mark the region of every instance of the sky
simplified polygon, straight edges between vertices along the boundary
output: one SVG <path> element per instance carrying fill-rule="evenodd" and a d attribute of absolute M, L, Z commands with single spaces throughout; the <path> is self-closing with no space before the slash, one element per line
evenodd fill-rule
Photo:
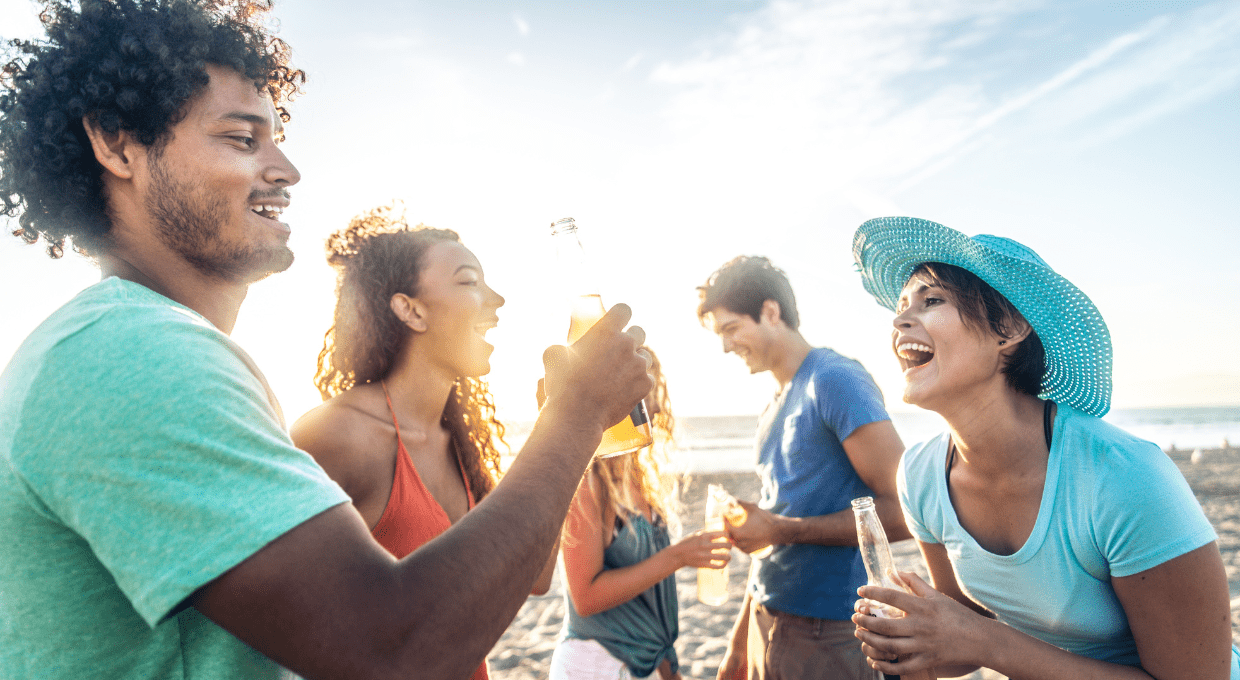
<path fill-rule="evenodd" d="M 892 410 L 913 409 L 900 401 L 902 379 L 890 349 L 891 314 L 865 293 L 852 263 L 851 236 L 862 221 L 881 215 L 913 215 L 971 234 L 994 233 L 1024 242 L 1094 300 L 1114 336 L 1114 408 L 1240 404 L 1240 312 L 1240 2 L 1044 0 L 630 1 L 366 1 L 286 0 L 273 13 L 308 82 L 292 108 L 284 149 L 303 174 L 285 216 L 297 258 L 291 270 L 252 286 L 232 336 L 263 366 L 287 413 L 294 418 L 320 402 L 310 378 L 332 313 L 334 276 L 323 260 L 323 240 L 359 212 L 401 199 L 411 221 L 456 230 L 481 261 L 489 284 L 505 296 L 489 379 L 503 419 L 531 419 L 542 348 L 563 341 L 567 313 L 548 235 L 552 220 L 575 217 L 607 303 L 627 302 L 663 362 L 677 415 L 758 414 L 776 387 L 769 375 L 752 376 L 696 319 L 697 287 L 721 264 L 739 254 L 769 256 L 793 281 L 806 340 L 858 359 L 873 373 Z M 75 254 L 56 261 L 8 236 L 0 240 L 1 362 L 53 310 L 99 278 L 96 268 Z M 38 37 L 35 5 L 25 0 L 0 0 L 0 38 Z"/>

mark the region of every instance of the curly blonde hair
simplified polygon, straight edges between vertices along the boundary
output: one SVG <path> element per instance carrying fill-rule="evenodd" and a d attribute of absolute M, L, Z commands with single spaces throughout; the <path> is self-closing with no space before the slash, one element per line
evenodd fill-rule
<path fill-rule="evenodd" d="M 674 436 L 675 419 L 672 412 L 666 379 L 657 356 L 649 347 L 642 347 L 653 358 L 649 371 L 655 383 L 651 396 L 652 400 L 659 408 L 650 417 L 653 443 L 635 454 L 593 459 L 587 474 L 593 474 L 600 483 L 600 505 L 609 504 L 621 521 L 625 521 L 634 508 L 624 501 L 629 500 L 629 489 L 636 488 L 645 502 L 675 530 L 679 528 L 679 476 L 671 474 L 666 468 L 675 445 Z"/>
<path fill-rule="evenodd" d="M 398 203 L 373 209 L 352 219 L 347 227 L 330 235 L 326 244 L 327 261 L 337 271 L 336 302 L 332 325 L 325 334 L 323 350 L 319 353 L 314 383 L 325 401 L 357 385 L 380 382 L 390 373 L 396 357 L 412 332 L 392 311 L 388 302 L 397 292 L 416 298 L 426 252 L 438 241 L 461 241 L 456 231 L 409 225 Z M 486 382 L 477 377 L 457 377 L 440 422 L 450 432 L 453 448 L 467 476 L 475 501 L 479 501 L 494 487 L 501 474 L 501 446 L 506 450 L 503 425 L 495 416 L 495 407 Z"/>

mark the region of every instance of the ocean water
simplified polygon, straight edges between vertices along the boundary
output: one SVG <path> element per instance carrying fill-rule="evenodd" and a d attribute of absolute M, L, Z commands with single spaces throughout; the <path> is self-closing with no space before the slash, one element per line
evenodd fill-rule
<path fill-rule="evenodd" d="M 1125 409 L 1113 410 L 1103 419 L 1166 450 L 1173 446 L 1179 449 L 1214 448 L 1223 446 L 1225 439 L 1232 447 L 1240 447 L 1240 406 Z M 677 446 L 672 462 L 675 469 L 691 472 L 741 471 L 752 469 L 755 461 L 754 438 L 758 416 L 743 416 L 677 417 Z M 909 444 L 933 437 L 946 429 L 942 419 L 931 411 L 893 412 L 892 420 L 903 441 Z"/>

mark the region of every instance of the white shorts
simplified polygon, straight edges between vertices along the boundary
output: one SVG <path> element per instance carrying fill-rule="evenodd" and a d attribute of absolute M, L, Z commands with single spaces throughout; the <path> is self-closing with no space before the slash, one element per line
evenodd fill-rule
<path fill-rule="evenodd" d="M 549 680 L 637 680 L 624 663 L 612 656 L 601 644 L 594 640 L 566 639 L 560 642 L 555 649 L 550 661 Z M 641 676 L 647 678 L 653 676 Z"/>

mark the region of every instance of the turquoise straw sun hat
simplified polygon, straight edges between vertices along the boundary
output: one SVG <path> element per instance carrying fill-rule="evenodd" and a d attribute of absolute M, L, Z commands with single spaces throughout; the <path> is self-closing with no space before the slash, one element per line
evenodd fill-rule
<path fill-rule="evenodd" d="M 866 290 L 883 306 L 895 312 L 900 293 L 916 266 L 930 261 L 958 266 L 975 274 L 1008 299 L 1030 323 L 1044 345 L 1047 367 L 1039 396 L 1099 417 L 1107 413 L 1110 407 L 1112 362 L 1112 347 L 1109 330 L 1097 308 L 1083 292 L 1048 266 L 1033 250 L 1011 239 L 988 235 L 968 236 L 932 221 L 908 217 L 887 217 L 865 221 L 853 236 L 853 254 Z"/>

